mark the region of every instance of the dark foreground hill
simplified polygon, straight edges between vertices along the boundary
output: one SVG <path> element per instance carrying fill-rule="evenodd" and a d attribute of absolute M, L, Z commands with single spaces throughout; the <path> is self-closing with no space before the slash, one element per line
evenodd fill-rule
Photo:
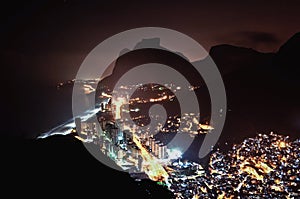
<path fill-rule="evenodd" d="M 90 197 L 105 198 L 156 198 L 160 197 L 167 198 L 172 198 L 172 194 L 168 190 L 152 181 L 144 180 L 138 183 L 127 173 L 114 170 L 104 165 L 90 155 L 81 142 L 75 139 L 71 136 L 55 136 L 45 139 L 25 141 L 2 141 L 1 150 L 1 195 L 6 194 L 11 197 L 21 194 L 22 197 L 32 197 L 36 196 L 42 198 L 48 196 L 58 197 L 65 196 L 69 198 L 72 197 L 81 196 L 86 198 Z"/>

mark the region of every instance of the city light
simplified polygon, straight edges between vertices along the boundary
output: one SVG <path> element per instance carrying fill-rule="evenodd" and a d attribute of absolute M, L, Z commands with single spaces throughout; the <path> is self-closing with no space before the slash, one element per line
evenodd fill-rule
<path fill-rule="evenodd" d="M 144 161 L 144 170 L 150 179 L 154 181 L 163 181 L 167 183 L 169 182 L 167 181 L 169 176 L 165 169 L 163 167 L 154 156 L 149 153 L 142 145 L 136 135 L 133 135 L 133 140 L 134 142 L 141 151 L 141 155 Z"/>
<path fill-rule="evenodd" d="M 115 119 L 121 119 L 121 108 L 126 102 L 125 98 L 121 97 L 117 97 L 112 100 L 112 104 L 114 108 L 115 115 Z"/>
<path fill-rule="evenodd" d="M 137 89 L 144 90 L 140 85 L 120 86 L 120 93 L 114 93 L 113 97 L 106 90 L 99 98 L 103 104 L 100 108 L 87 111 L 76 120 L 71 120 L 40 136 L 41 139 L 50 135 L 71 133 L 77 139 L 83 142 L 93 143 L 99 146 L 99 150 L 110 158 L 126 171 L 138 178 L 147 178 L 157 182 L 161 185 L 166 185 L 169 190 L 173 192 L 176 199 L 197 198 L 300 198 L 300 140 L 290 141 L 289 137 L 273 133 L 265 134 L 259 134 L 255 137 L 246 139 L 239 144 L 234 144 L 228 152 L 222 152 L 218 149 L 212 151 L 207 170 L 198 163 L 182 159 L 183 152 L 176 147 L 170 148 L 164 143 L 152 135 L 151 129 L 147 127 L 140 129 L 122 117 L 124 111 L 136 113 L 131 122 L 140 122 L 149 116 L 142 114 L 143 109 L 134 107 L 128 110 L 124 110 L 123 105 L 131 105 L 171 101 L 173 95 L 161 94 L 151 98 L 135 97 L 128 101 L 122 96 L 127 96 L 128 90 Z M 169 116 L 164 125 L 162 116 L 158 115 L 151 116 L 151 120 L 156 121 L 158 125 L 154 130 L 164 133 L 186 133 L 193 136 L 209 133 L 215 128 L 209 124 L 202 124 L 198 121 L 200 115 L 190 112 L 180 115 Z M 151 88 L 165 92 L 164 87 L 154 86 Z M 96 114 L 98 121 L 92 119 Z M 181 132 L 175 130 L 180 126 Z M 189 89 L 194 90 L 196 86 Z"/>

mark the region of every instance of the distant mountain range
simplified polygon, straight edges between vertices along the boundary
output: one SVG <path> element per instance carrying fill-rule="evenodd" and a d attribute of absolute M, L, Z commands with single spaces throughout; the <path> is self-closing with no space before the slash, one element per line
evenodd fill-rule
<path fill-rule="evenodd" d="M 223 78 L 227 94 L 228 106 L 228 112 L 225 127 L 221 139 L 224 142 L 238 141 L 250 136 L 258 132 L 262 132 L 275 131 L 297 137 L 300 129 L 300 86 L 300 32 L 293 36 L 284 44 L 280 48 L 277 53 L 262 53 L 250 48 L 239 47 L 226 44 L 214 46 L 210 49 L 209 54 L 217 66 Z M 121 55 L 117 60 L 112 74 L 103 80 L 100 84 L 107 85 L 112 88 L 122 75 L 136 66 L 146 63 L 159 63 L 167 65 L 174 68 L 188 79 L 192 85 L 202 85 L 202 88 L 195 91 L 201 107 L 201 112 L 204 116 L 209 115 L 210 109 L 210 104 L 208 92 L 203 80 L 185 59 L 173 53 L 166 51 L 164 47 L 160 46 L 158 38 L 152 40 L 142 41 L 136 45 L 136 50 L 130 52 L 125 48 Z M 206 64 L 208 58 L 194 62 L 197 65 Z M 141 46 L 155 46 L 156 49 L 138 49 Z"/>

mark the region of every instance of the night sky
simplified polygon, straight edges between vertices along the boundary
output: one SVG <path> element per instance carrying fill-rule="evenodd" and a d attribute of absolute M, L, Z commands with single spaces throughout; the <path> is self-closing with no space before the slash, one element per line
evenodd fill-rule
<path fill-rule="evenodd" d="M 271 1 L 199 1 L 195 2 L 177 1 L 132 1 L 128 2 L 108 1 L 40 1 L 15 1 L 1 5 L 1 24 L 0 28 L 1 40 L 1 45 L 0 49 L 2 74 L 3 112 L 8 117 L 9 121 L 3 120 L 8 124 L 4 131 L 8 131 L 13 128 L 12 132 L 24 130 L 24 135 L 29 131 L 23 127 L 41 125 L 35 130 L 42 130 L 47 123 L 42 118 L 50 114 L 52 118 L 57 114 L 65 114 L 55 109 L 60 102 L 53 103 L 46 94 L 48 88 L 55 87 L 58 82 L 74 79 L 78 69 L 86 56 L 93 48 L 105 39 L 124 30 L 141 27 L 150 26 L 169 28 L 179 31 L 195 39 L 208 51 L 213 46 L 221 44 L 228 44 L 250 48 L 263 52 L 276 52 L 281 45 L 294 34 L 300 31 L 300 1 L 281 1 L 277 0 Z M 52 108 L 50 112 L 45 106 Z"/>

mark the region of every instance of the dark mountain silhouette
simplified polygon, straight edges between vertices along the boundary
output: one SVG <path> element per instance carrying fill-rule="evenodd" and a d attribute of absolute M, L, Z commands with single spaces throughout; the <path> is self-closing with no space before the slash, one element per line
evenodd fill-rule
<path fill-rule="evenodd" d="M 300 33 L 297 33 L 291 37 L 285 44 L 281 46 L 274 60 L 274 66 L 276 69 L 279 75 L 286 81 L 290 81 L 297 82 L 299 83 L 300 69 L 300 61 L 299 57 L 300 47 Z"/>
<path fill-rule="evenodd" d="M 298 114 L 300 110 L 299 103 L 300 97 L 299 90 L 300 92 L 298 73 L 299 67 L 299 33 L 297 33 L 280 48 L 278 52 L 274 53 L 259 53 L 250 49 L 243 49 L 237 50 L 235 47 L 223 46 L 216 47 L 220 53 L 219 55 L 213 54 L 215 50 L 211 52 L 213 57 L 221 71 L 228 66 L 232 65 L 237 69 L 223 75 L 227 96 L 229 112 L 228 111 L 225 127 L 222 134 L 221 140 L 231 142 L 241 141 L 241 137 L 247 137 L 252 134 L 273 131 L 291 136 L 295 138 L 299 136 L 299 128 L 300 114 Z M 227 57 L 241 57 L 232 60 Z"/>
<path fill-rule="evenodd" d="M 214 61 L 223 76 L 233 72 L 237 70 L 243 70 L 251 66 L 253 69 L 253 66 L 259 66 L 263 67 L 267 65 L 270 60 L 275 55 L 272 53 L 260 53 L 250 48 L 239 47 L 225 44 L 223 45 L 218 45 L 211 48 L 209 54 Z"/>

